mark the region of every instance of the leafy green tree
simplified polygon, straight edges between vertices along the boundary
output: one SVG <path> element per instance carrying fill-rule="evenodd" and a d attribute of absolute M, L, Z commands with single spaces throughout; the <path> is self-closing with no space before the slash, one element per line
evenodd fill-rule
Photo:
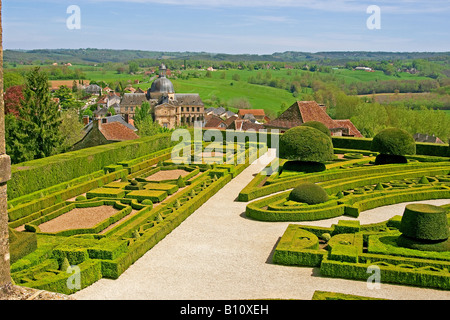
<path fill-rule="evenodd" d="M 54 96 L 60 100 L 61 107 L 64 109 L 68 108 L 69 106 L 73 105 L 74 101 L 74 98 L 72 94 L 72 90 L 68 87 L 64 85 L 62 85 L 55 91 Z"/>
<path fill-rule="evenodd" d="M 61 118 L 58 106 L 52 99 L 49 89 L 48 75 L 37 67 L 28 73 L 26 77 L 26 82 L 24 90 L 24 95 L 19 112 L 19 123 L 24 135 L 22 142 L 28 150 L 34 150 L 34 158 L 40 158 L 47 157 L 55 153 L 55 150 L 60 147 L 62 141 L 62 137 L 60 132 Z"/>
<path fill-rule="evenodd" d="M 83 128 L 83 124 L 79 121 L 78 112 L 74 109 L 69 109 L 71 110 L 64 111 L 61 116 L 62 120 L 60 128 L 60 131 L 63 138 L 62 144 L 58 150 L 59 153 L 68 151 L 74 144 L 82 139 L 84 135 Z"/>
<path fill-rule="evenodd" d="M 160 132 L 158 124 L 154 122 L 151 113 L 151 108 L 149 102 L 143 102 L 141 106 L 136 108 L 135 111 L 134 124 L 137 129 L 140 136 L 150 136 L 156 134 Z"/>

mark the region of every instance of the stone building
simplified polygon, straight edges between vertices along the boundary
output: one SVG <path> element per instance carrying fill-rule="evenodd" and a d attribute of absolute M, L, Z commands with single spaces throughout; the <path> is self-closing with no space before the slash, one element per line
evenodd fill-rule
<path fill-rule="evenodd" d="M 158 122 L 162 127 L 166 127 L 171 129 L 181 125 L 192 126 L 197 121 L 204 122 L 205 118 L 205 111 L 203 102 L 198 94 L 176 94 L 172 82 L 166 76 L 166 68 L 164 64 L 160 66 L 160 76 L 152 84 L 145 94 L 137 92 L 125 94 L 120 105 L 120 114 L 127 115 L 132 118 L 135 114 L 136 108 L 141 106 L 143 102 L 149 102 L 154 121 Z"/>

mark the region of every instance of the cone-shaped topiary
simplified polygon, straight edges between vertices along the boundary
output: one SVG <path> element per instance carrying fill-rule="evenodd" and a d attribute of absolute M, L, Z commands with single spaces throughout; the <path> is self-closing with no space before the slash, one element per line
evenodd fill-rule
<path fill-rule="evenodd" d="M 317 121 L 308 121 L 300 125 L 303 126 L 307 126 L 315 128 L 324 133 L 328 136 L 331 137 L 331 133 L 327 126 L 321 122 Z"/>
<path fill-rule="evenodd" d="M 185 182 L 181 175 L 180 175 L 177 180 L 176 183 L 179 188 L 182 188 L 186 186 Z"/>
<path fill-rule="evenodd" d="M 374 189 L 375 190 L 384 190 L 384 188 L 382 184 L 380 183 L 378 183 Z"/>
<path fill-rule="evenodd" d="M 132 234 L 132 238 L 136 239 L 140 238 L 140 235 L 138 231 L 136 230 L 134 230 Z"/>
<path fill-rule="evenodd" d="M 70 266 L 70 264 L 67 258 L 68 257 L 65 257 L 61 265 L 60 270 L 63 271 L 67 271 L 67 270 Z"/>
<path fill-rule="evenodd" d="M 428 179 L 426 178 L 428 177 L 422 176 L 418 183 L 419 184 L 428 184 L 430 183 Z"/>
<path fill-rule="evenodd" d="M 371 150 L 381 153 L 377 157 L 375 164 L 400 163 L 407 163 L 405 155 L 414 155 L 416 152 L 416 144 L 414 139 L 406 130 L 395 128 L 388 128 L 379 132 L 373 139 L 371 145 Z"/>
<path fill-rule="evenodd" d="M 334 156 L 334 151 L 331 138 L 317 129 L 307 126 L 299 126 L 288 130 L 280 137 L 279 150 L 280 158 L 291 160 L 307 162 L 317 162 L 322 163 L 333 160 Z"/>
<path fill-rule="evenodd" d="M 329 197 L 326 191 L 320 186 L 316 184 L 312 183 L 302 183 L 293 189 L 289 195 L 289 200 L 304 203 L 311 205 L 322 203 L 328 201 Z"/>

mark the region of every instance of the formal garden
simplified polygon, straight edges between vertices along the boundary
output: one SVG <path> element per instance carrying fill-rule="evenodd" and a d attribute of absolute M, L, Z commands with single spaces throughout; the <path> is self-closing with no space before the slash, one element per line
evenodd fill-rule
<path fill-rule="evenodd" d="M 330 136 L 329 130 L 316 123 L 308 123 L 279 135 L 268 135 L 267 143 L 233 142 L 213 147 L 214 143 L 201 143 L 201 149 L 189 146 L 190 154 L 183 159 L 172 156 L 175 143 L 168 134 L 77 151 L 13 166 L 12 171 L 13 178 L 8 186 L 8 207 L 11 250 L 11 276 L 16 285 L 69 294 L 87 287 L 102 278 L 116 279 L 134 263 L 241 172 L 279 140 L 279 155 L 241 190 L 236 201 L 247 202 L 245 217 L 264 222 L 292 221 L 274 248 L 272 263 L 281 265 L 318 267 L 322 276 L 366 281 L 371 275 L 368 270 L 379 269 L 382 282 L 450 290 L 450 246 L 449 233 L 450 205 L 438 206 L 413 204 L 386 221 L 367 225 L 360 224 L 358 217 L 363 211 L 392 204 L 435 199 L 450 199 L 450 150 L 448 145 L 417 143 L 403 130 L 385 129 L 372 139 L 360 139 Z M 302 224 L 303 221 L 316 221 L 343 216 L 349 217 L 328 228 Z M 315 299 L 333 299 L 333 293 L 316 292 Z M 75 266 L 80 274 L 79 282 L 72 281 Z M 202 163 L 194 161 L 199 151 L 202 157 Z"/>
<path fill-rule="evenodd" d="M 239 201 L 251 201 L 246 208 L 246 215 L 253 219 L 270 222 L 283 221 L 292 221 L 276 245 L 272 263 L 293 266 L 319 267 L 321 276 L 367 281 L 375 268 L 379 273 L 381 282 L 450 290 L 450 243 L 449 236 L 450 204 L 441 207 L 422 204 L 410 204 L 401 212 L 384 222 L 362 225 L 357 219 L 361 212 L 375 208 L 398 203 L 450 198 L 450 151 L 447 145 L 416 144 L 406 132 L 393 128 L 384 130 L 372 139 L 330 138 L 326 128 L 316 124 L 311 124 L 315 129 L 299 127 L 287 131 L 280 139 L 280 158 L 275 159 L 240 192 Z M 301 224 L 302 221 L 313 221 L 339 217 L 346 216 L 353 218 L 342 220 L 328 228 Z"/>
<path fill-rule="evenodd" d="M 28 166 L 14 167 L 13 172 L 19 180 L 21 173 L 30 187 L 38 188 L 46 183 L 51 186 L 27 194 L 24 187 L 15 190 L 13 182 L 9 191 L 13 195 L 20 192 L 25 194 L 11 199 L 8 204 L 11 262 L 11 277 L 16 285 L 68 294 L 81 290 L 102 278 L 116 279 L 132 264 L 155 245 L 226 184 L 243 170 L 260 154 L 267 152 L 266 144 L 234 143 L 215 147 L 207 143 L 194 144 L 190 148 L 190 159 L 172 157 L 173 146 L 168 134 L 142 140 L 133 147 L 130 143 L 91 148 L 92 152 L 77 152 L 64 156 L 57 156 L 59 161 L 33 162 Z M 73 168 L 83 168 L 83 162 L 110 161 L 121 157 L 124 159 L 97 171 L 52 186 L 51 178 L 47 182 L 45 175 L 63 171 L 60 178 L 71 176 Z M 125 153 L 132 155 L 145 155 L 125 161 Z M 40 171 L 42 175 L 32 178 L 33 169 Z M 76 271 L 81 276 L 71 281 Z M 193 162 L 199 155 L 202 163 Z M 234 164 L 222 164 L 228 161 Z"/>

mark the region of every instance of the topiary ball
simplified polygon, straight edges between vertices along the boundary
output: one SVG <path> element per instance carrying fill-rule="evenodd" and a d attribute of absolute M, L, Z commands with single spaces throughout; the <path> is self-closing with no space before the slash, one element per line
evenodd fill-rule
<path fill-rule="evenodd" d="M 322 132 L 326 134 L 327 136 L 331 137 L 331 133 L 327 126 L 321 122 L 317 121 L 308 121 L 300 125 L 303 126 L 308 126 L 317 129 Z"/>
<path fill-rule="evenodd" d="M 141 203 L 144 205 L 153 205 L 153 202 L 149 199 L 144 199 Z"/>
<path fill-rule="evenodd" d="M 323 203 L 328 201 L 329 197 L 326 191 L 320 186 L 316 184 L 312 183 L 302 183 L 293 189 L 289 195 L 289 200 L 304 203 L 311 205 Z"/>
<path fill-rule="evenodd" d="M 289 160 L 308 162 L 319 162 L 321 163 L 333 160 L 334 156 L 334 151 L 331 138 L 317 129 L 307 126 L 299 126 L 288 130 L 280 137 L 279 148 L 280 157 Z"/>
<path fill-rule="evenodd" d="M 76 197 L 75 201 L 83 201 L 87 199 L 86 196 L 82 195 L 81 195 L 77 197 Z"/>
<path fill-rule="evenodd" d="M 405 236 L 409 238 L 423 240 L 439 241 L 448 239 L 450 236 L 446 210 L 440 207 L 426 204 L 408 204 L 405 209 L 401 220 L 400 231 Z"/>
<path fill-rule="evenodd" d="M 371 150 L 378 152 L 381 154 L 398 156 L 413 155 L 416 153 L 416 144 L 414 139 L 409 133 L 402 129 L 394 128 L 390 128 L 380 131 L 373 139 L 371 145 Z"/>

